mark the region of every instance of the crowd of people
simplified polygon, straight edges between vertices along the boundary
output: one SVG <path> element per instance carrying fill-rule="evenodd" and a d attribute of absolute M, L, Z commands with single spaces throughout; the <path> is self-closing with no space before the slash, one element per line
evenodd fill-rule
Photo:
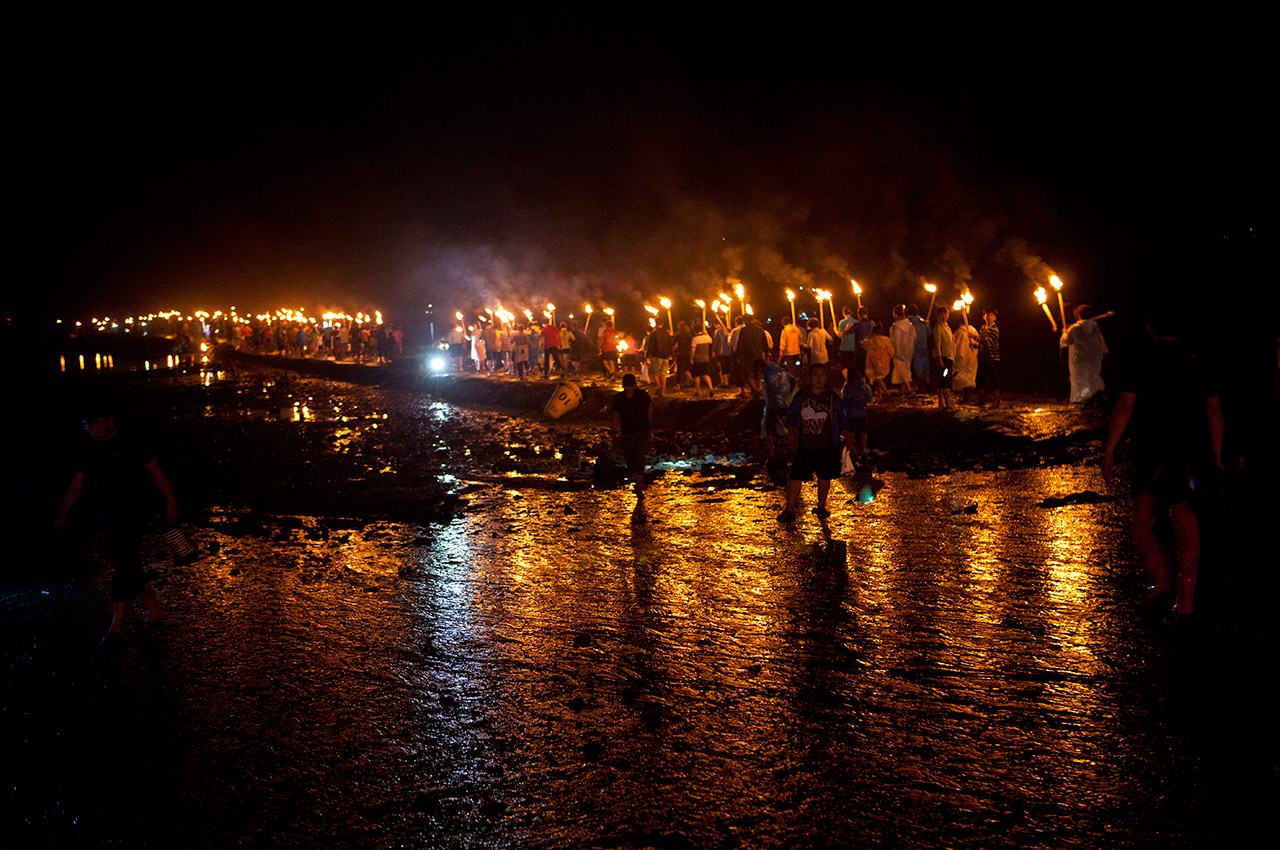
<path fill-rule="evenodd" d="M 868 383 L 876 400 L 911 397 L 920 392 L 936 398 L 939 408 L 954 410 L 961 401 L 984 408 L 1000 406 L 1000 334 L 996 309 L 984 310 L 980 327 L 971 326 L 968 314 L 936 306 L 926 322 L 915 305 L 895 306 L 891 324 L 875 320 L 866 309 L 845 308 L 842 320 L 824 325 L 818 318 L 784 321 L 776 337 L 759 318 L 742 314 L 729 323 L 676 322 L 673 330 L 658 318 L 641 337 L 621 330 L 609 319 L 592 328 L 579 327 L 576 320 L 555 324 L 517 324 L 506 326 L 485 322 L 467 332 L 457 327 L 447 338 L 455 370 L 524 378 L 539 372 L 545 378 L 595 371 L 611 382 L 631 373 L 657 397 L 685 393 L 701 398 L 727 392 L 743 398 L 762 398 L 764 393 L 753 371 L 758 360 L 776 363 L 795 379 L 808 375 L 812 366 L 827 368 L 832 385 L 844 385 L 852 374 Z"/>
<path fill-rule="evenodd" d="M 193 342 L 197 339 L 212 343 L 226 343 L 241 351 L 259 354 L 276 354 L 289 357 L 345 360 L 361 363 L 387 363 L 404 355 L 404 331 L 400 328 L 392 328 L 380 322 L 340 321 L 320 323 L 276 318 L 267 320 L 255 318 L 241 321 L 221 320 L 206 323 L 190 322 L 181 324 L 177 336 L 180 342 Z"/>

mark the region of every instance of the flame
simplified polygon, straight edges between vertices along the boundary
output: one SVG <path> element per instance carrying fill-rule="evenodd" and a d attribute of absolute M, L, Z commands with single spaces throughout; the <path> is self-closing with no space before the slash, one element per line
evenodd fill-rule
<path fill-rule="evenodd" d="M 1047 300 L 1047 295 L 1046 291 L 1042 286 L 1035 291 L 1035 296 L 1039 304 L 1044 305 Z"/>
<path fill-rule="evenodd" d="M 671 308 L 671 302 L 668 298 L 664 297 L 660 297 L 659 302 L 662 308 L 667 309 Z"/>
<path fill-rule="evenodd" d="M 785 290 L 788 301 L 794 301 L 796 295 L 791 289 Z"/>
<path fill-rule="evenodd" d="M 933 293 L 937 293 L 937 286 L 931 283 L 927 283 L 923 285 L 926 292 Z"/>
<path fill-rule="evenodd" d="M 1049 282 L 1052 287 L 1056 290 L 1061 290 L 1063 284 L 1060 278 L 1055 274 L 1050 276 Z"/>

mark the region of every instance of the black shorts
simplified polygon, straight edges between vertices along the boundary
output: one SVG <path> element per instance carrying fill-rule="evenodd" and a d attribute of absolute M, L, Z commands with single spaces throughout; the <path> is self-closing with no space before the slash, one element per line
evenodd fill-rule
<path fill-rule="evenodd" d="M 839 361 L 842 369 L 849 368 L 857 369 L 858 365 L 858 352 L 855 350 L 849 350 L 839 349 Z"/>
<path fill-rule="evenodd" d="M 1000 389 L 998 375 L 998 363 L 991 361 L 980 361 L 978 367 L 975 380 L 976 386 L 980 390 L 998 391 Z"/>
<path fill-rule="evenodd" d="M 618 443 L 626 465 L 629 477 L 639 479 L 643 477 L 645 469 L 645 458 L 649 436 L 649 431 L 619 434 Z"/>
<path fill-rule="evenodd" d="M 691 373 L 693 377 L 710 376 L 710 362 L 693 362 L 690 367 Z"/>
<path fill-rule="evenodd" d="M 103 551 L 112 568 L 111 593 L 113 603 L 129 601 L 138 597 L 145 583 L 150 580 L 150 574 L 143 568 L 141 554 L 141 528 L 137 523 L 128 521 L 109 522 L 103 536 Z"/>
<path fill-rule="evenodd" d="M 1134 453 L 1131 458 L 1130 482 L 1132 496 L 1144 495 L 1153 497 L 1165 505 L 1175 505 L 1190 501 L 1193 495 L 1192 472 L 1190 465 L 1180 460 L 1163 460 L 1153 457 L 1144 457 L 1139 453 Z"/>
<path fill-rule="evenodd" d="M 791 466 L 788 478 L 792 481 L 809 481 L 815 476 L 821 480 L 831 480 L 840 477 L 841 469 L 840 452 L 834 448 L 825 448 L 810 450 L 798 450 Z"/>

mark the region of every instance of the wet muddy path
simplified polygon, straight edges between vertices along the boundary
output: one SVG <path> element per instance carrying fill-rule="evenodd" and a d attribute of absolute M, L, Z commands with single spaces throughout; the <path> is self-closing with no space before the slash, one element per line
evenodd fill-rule
<path fill-rule="evenodd" d="M 695 455 L 665 457 L 649 495 L 651 523 L 632 525 L 630 492 L 589 487 L 595 457 L 609 446 L 603 428 L 463 409 L 410 394 L 251 370 L 164 380 L 128 390 L 134 411 L 155 421 L 204 558 L 180 568 L 155 551 L 169 623 L 104 650 L 96 642 L 106 608 L 103 565 L 64 566 L 40 586 L 4 590 L 4 846 L 309 847 L 1262 847 L 1274 835 L 1275 737 L 1268 681 L 1273 629 L 1218 622 L 1179 625 L 1134 610 L 1139 585 L 1121 501 L 1089 500 L 1045 508 L 1043 500 L 1105 488 L 1094 465 L 917 476 L 889 471 L 838 482 L 827 523 L 805 513 L 792 529 L 774 521 L 782 499 L 762 475 L 734 474 L 740 448 L 708 437 Z"/>

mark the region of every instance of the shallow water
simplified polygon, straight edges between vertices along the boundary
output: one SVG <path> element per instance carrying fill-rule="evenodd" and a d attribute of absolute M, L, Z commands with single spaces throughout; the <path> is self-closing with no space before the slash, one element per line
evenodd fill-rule
<path fill-rule="evenodd" d="M 951 474 L 918 480 L 896 472 L 839 482 L 826 524 L 805 512 L 792 529 L 776 523 L 781 497 L 760 475 L 746 482 L 677 462 L 649 488 L 649 524 L 632 525 L 630 492 L 544 484 L 580 481 L 607 440 L 599 429 L 461 409 L 406 394 L 247 371 L 199 383 L 179 377 L 135 395 L 138 410 L 167 411 L 176 476 L 194 494 L 193 535 L 207 555 L 191 567 L 164 567 L 158 587 L 172 622 L 103 651 L 96 646 L 105 571 L 96 562 L 40 588 L 7 592 L 5 738 L 6 844 L 229 847 L 1156 847 L 1262 846 L 1273 834 L 1274 740 L 1255 634 L 1227 628 L 1175 626 L 1134 609 L 1139 584 L 1119 500 L 1043 509 L 1042 499 L 1104 487 L 1094 466 Z M 729 443 L 706 450 L 731 461 Z"/>

